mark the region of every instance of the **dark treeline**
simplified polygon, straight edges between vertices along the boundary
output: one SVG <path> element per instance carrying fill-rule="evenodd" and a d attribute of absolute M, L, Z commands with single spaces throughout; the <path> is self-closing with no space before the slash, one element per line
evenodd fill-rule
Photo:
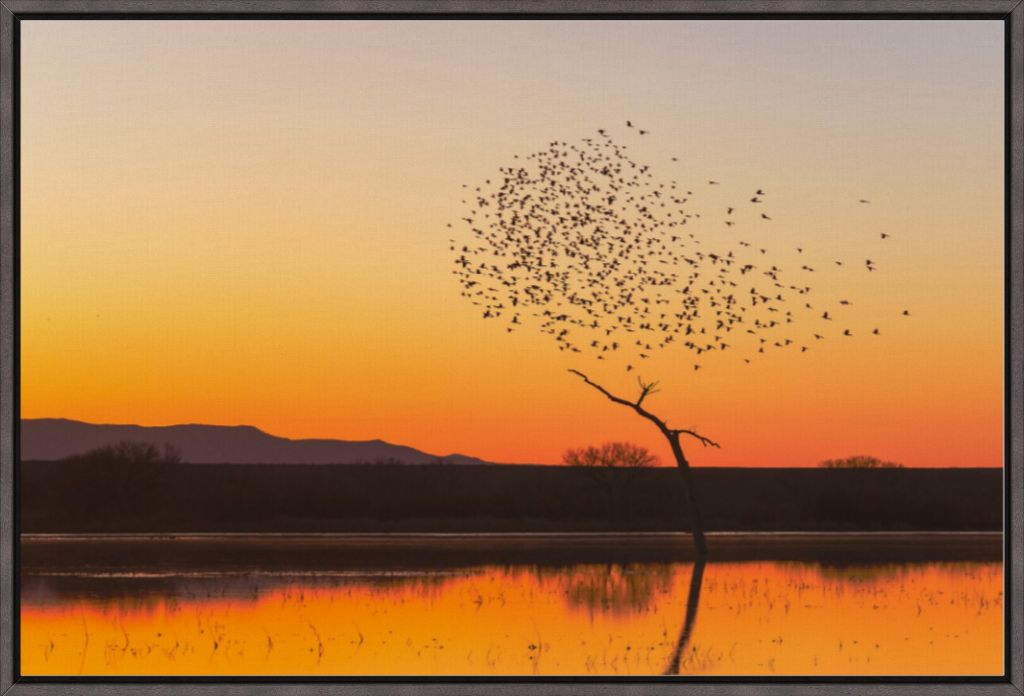
<path fill-rule="evenodd" d="M 685 498 L 674 468 L 610 472 L 615 485 L 603 485 L 600 472 L 569 467 L 404 465 L 393 464 L 339 465 L 190 465 L 159 457 L 149 462 L 119 463 L 88 460 L 22 463 L 20 481 L 21 531 L 31 533 L 122 532 L 263 532 L 522 531 L 686 530 Z M 1002 472 L 997 469 L 730 469 L 696 469 L 694 473 L 709 531 L 999 530 L 1002 526 Z"/>

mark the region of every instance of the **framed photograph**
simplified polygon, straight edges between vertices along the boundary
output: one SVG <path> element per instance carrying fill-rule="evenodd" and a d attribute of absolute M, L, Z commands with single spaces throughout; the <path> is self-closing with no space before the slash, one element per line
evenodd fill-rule
<path fill-rule="evenodd" d="M 1024 5 L 1017 0 L 461 2 L 324 0 L 5 0 L 0 6 L 2 383 L 0 387 L 0 694 L 242 693 L 251 694 L 1024 694 L 1022 690 L 1022 217 Z"/>

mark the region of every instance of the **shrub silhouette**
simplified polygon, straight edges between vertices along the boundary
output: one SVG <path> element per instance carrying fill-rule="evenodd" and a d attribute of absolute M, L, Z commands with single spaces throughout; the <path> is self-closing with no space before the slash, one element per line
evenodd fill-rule
<path fill-rule="evenodd" d="M 608 513 L 613 520 L 629 515 L 629 492 L 636 480 L 636 474 L 638 470 L 659 466 L 659 459 L 647 449 L 637 444 L 626 442 L 609 442 L 601 445 L 567 449 L 561 459 L 564 465 L 579 468 L 604 490 L 607 500 Z"/>
<path fill-rule="evenodd" d="M 825 460 L 818 465 L 822 468 L 837 469 L 881 469 L 904 468 L 903 464 L 879 459 L 875 457 L 863 455 L 855 455 L 846 458 Z"/>
<path fill-rule="evenodd" d="M 563 463 L 569 466 L 623 468 L 635 468 L 659 466 L 659 462 L 656 456 L 642 446 L 626 442 L 610 442 L 599 446 L 590 446 L 582 448 L 573 448 L 566 451 L 563 455 Z"/>
<path fill-rule="evenodd" d="M 164 444 L 162 448 L 150 442 L 126 441 L 122 441 L 104 445 L 81 454 L 69 456 L 65 461 L 71 463 L 81 463 L 117 467 L 122 466 L 133 467 L 141 467 L 159 465 L 179 464 L 182 460 L 180 453 L 176 448 L 169 444 Z"/>
<path fill-rule="evenodd" d="M 105 445 L 65 459 L 65 495 L 76 498 L 83 490 L 94 489 L 101 493 L 99 504 L 108 509 L 114 520 L 122 516 L 129 518 L 153 513 L 154 504 L 160 505 L 165 498 L 169 473 L 182 463 L 181 455 L 173 446 L 166 444 L 161 447 L 153 443 L 132 441 L 122 441 Z"/>

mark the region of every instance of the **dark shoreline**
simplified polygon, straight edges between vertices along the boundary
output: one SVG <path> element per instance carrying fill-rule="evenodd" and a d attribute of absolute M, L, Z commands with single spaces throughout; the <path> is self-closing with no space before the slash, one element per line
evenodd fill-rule
<path fill-rule="evenodd" d="M 511 465 L 424 466 L 379 464 L 297 465 L 176 464 L 148 467 L 60 462 L 21 462 L 20 530 L 33 533 L 292 532 L 296 533 L 541 532 L 686 531 L 688 523 L 680 476 L 674 468 L 594 471 L 568 467 Z M 707 531 L 997 531 L 1002 529 L 1003 477 L 1002 469 L 779 469 L 695 468 L 693 476 Z"/>
<path fill-rule="evenodd" d="M 53 574 L 163 573 L 168 574 L 208 571 L 242 573 L 264 570 L 322 571 L 372 568 L 382 570 L 458 568 L 493 564 L 555 566 L 582 563 L 682 562 L 695 560 L 691 538 L 686 533 L 558 533 L 512 534 L 311 534 L 39 535 L 21 535 L 22 576 Z M 708 561 L 777 561 L 816 562 L 825 564 L 935 562 L 997 562 L 1002 560 L 1003 537 L 1001 532 L 855 533 L 710 533 L 708 541 L 711 552 Z"/>

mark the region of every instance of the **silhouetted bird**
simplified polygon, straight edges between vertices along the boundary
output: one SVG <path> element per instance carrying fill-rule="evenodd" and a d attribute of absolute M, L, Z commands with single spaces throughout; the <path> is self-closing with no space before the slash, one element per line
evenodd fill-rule
<path fill-rule="evenodd" d="M 717 220 L 700 207 L 691 189 L 675 180 L 659 178 L 651 165 L 637 161 L 604 128 L 596 130 L 600 138 L 586 137 L 575 143 L 557 140 L 529 155 L 513 155 L 514 162 L 465 198 L 466 241 L 449 241 L 463 295 L 479 308 L 484 318 L 503 322 L 508 330 L 529 323 L 552 338 L 560 350 L 572 354 L 587 352 L 603 360 L 621 360 L 630 373 L 638 360 L 648 360 L 653 350 L 676 345 L 697 355 L 748 350 L 763 354 L 767 348 L 808 348 L 781 334 L 797 326 L 802 312 L 822 312 L 821 319 L 831 320 L 826 297 L 813 304 L 807 300 L 815 290 L 803 278 L 794 281 L 765 246 L 726 239 Z M 730 228 L 749 210 L 735 204 L 726 206 L 724 224 Z M 758 188 L 749 203 L 764 205 L 765 189 Z M 717 234 L 702 233 L 701 223 L 711 218 Z M 627 133 L 649 134 L 626 119 Z M 865 261 L 868 271 L 877 270 L 872 260 Z M 816 269 L 804 264 L 797 271 L 812 272 Z M 758 211 L 759 219 L 772 220 L 771 215 Z"/>

